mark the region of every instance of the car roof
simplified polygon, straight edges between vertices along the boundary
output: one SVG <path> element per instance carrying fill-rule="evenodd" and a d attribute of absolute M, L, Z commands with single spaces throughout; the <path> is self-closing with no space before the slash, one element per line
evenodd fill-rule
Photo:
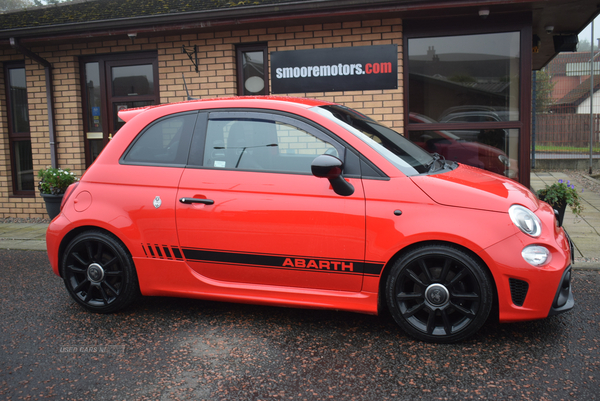
<path fill-rule="evenodd" d="M 119 111 L 118 116 L 123 120 L 127 122 L 136 116 L 146 111 L 153 109 L 182 105 L 193 106 L 198 106 L 191 108 L 198 109 L 218 108 L 233 107 L 260 107 L 268 108 L 272 107 L 277 108 L 276 106 L 284 103 L 289 106 L 296 106 L 303 109 L 319 106 L 336 104 L 329 102 L 315 99 L 296 97 L 272 96 L 245 96 L 243 97 L 229 97 L 206 99 L 197 99 L 180 102 L 126 109 Z"/>

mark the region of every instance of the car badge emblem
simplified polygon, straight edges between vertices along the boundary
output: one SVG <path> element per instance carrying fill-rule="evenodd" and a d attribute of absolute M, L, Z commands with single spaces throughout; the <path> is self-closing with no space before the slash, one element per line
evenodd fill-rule
<path fill-rule="evenodd" d="M 154 207 L 158 209 L 161 206 L 162 202 L 160 196 L 156 196 L 153 202 Z"/>

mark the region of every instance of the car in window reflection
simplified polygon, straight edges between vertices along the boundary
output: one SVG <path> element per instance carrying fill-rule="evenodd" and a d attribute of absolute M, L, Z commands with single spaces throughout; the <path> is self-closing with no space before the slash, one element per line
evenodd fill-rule
<path fill-rule="evenodd" d="M 475 334 L 492 314 L 504 322 L 538 319 L 570 310 L 574 303 L 571 288 L 571 245 L 565 232 L 557 223 L 552 208 L 514 180 L 428 153 L 393 130 L 347 107 L 313 99 L 259 97 L 203 100 L 123 110 L 118 114 L 126 123 L 81 178 L 64 196 L 60 214 L 50 223 L 46 236 L 49 261 L 74 301 L 90 312 L 109 313 L 124 309 L 141 295 L 181 297 L 288 307 L 333 309 L 372 314 L 389 313 L 405 332 L 420 340 L 445 343 L 461 341 Z"/>
<path fill-rule="evenodd" d="M 497 131 L 501 131 L 501 136 L 504 137 L 504 130 L 460 130 L 460 136 L 448 130 L 433 130 L 413 131 L 409 132 L 409 139 L 414 143 L 430 153 L 437 153 L 449 160 L 455 161 L 483 169 L 512 178 L 516 178 L 518 174 L 517 161 L 510 158 L 499 148 L 471 140 L 463 139 L 470 137 L 474 138 L 484 136 L 494 136 Z M 416 113 L 409 113 L 409 120 L 413 123 L 436 123 L 436 121 Z M 500 144 L 505 144 L 503 139 Z"/>
<path fill-rule="evenodd" d="M 447 108 L 439 117 L 439 122 L 486 122 L 509 121 L 519 121 L 519 113 L 515 110 L 510 110 L 505 107 L 498 107 L 478 105 L 464 105 Z"/>
<path fill-rule="evenodd" d="M 510 110 L 500 107 L 491 107 L 472 105 L 466 105 L 448 108 L 439 118 L 439 123 L 463 123 L 467 122 L 471 123 L 517 121 L 519 116 L 517 111 Z M 488 129 L 484 130 L 460 130 L 460 138 L 466 140 L 481 143 L 492 146 L 506 152 L 508 148 L 508 144 L 510 139 L 509 130 L 501 129 Z"/>

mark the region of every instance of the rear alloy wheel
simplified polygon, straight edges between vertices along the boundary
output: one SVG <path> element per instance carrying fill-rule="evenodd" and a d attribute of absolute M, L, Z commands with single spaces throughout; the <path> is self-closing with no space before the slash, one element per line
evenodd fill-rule
<path fill-rule="evenodd" d="M 70 242 L 66 249 L 62 260 L 61 273 L 66 287 L 70 294 L 78 303 L 91 312 L 108 313 L 113 312 L 126 306 L 132 302 L 139 293 L 139 287 L 133 262 L 128 252 L 122 243 L 111 235 L 98 231 L 89 231 L 78 235 Z"/>
<path fill-rule="evenodd" d="M 488 318 L 493 302 L 493 288 L 486 269 L 475 259 L 461 250 L 446 245 L 427 245 L 410 251 L 398 260 L 392 268 L 386 284 L 386 299 L 393 318 L 408 334 L 420 340 L 441 343 L 450 343 L 463 340 L 477 332 Z"/>

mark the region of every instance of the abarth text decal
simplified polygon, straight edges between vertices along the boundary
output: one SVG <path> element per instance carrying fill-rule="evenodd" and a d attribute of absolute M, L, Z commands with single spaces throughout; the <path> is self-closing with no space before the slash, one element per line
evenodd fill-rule
<path fill-rule="evenodd" d="M 383 263 L 371 262 L 366 263 L 362 261 L 321 258 L 308 258 L 293 256 L 225 252 L 221 251 L 194 249 L 186 248 L 182 249 L 185 259 L 191 262 L 202 262 L 245 265 L 258 267 L 300 270 L 308 270 L 326 272 L 332 272 L 346 274 L 356 274 L 379 275 L 383 267 Z"/>

